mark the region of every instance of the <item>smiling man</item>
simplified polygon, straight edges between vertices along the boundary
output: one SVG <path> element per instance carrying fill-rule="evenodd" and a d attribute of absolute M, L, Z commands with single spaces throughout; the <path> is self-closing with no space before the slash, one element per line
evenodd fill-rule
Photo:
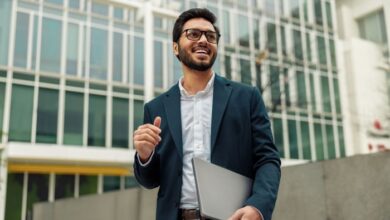
<path fill-rule="evenodd" d="M 280 180 L 280 160 L 278 152 L 273 142 L 269 119 L 263 101 L 259 92 L 256 88 L 230 81 L 218 75 L 211 69 L 216 58 L 220 33 L 215 24 L 216 18 L 209 10 L 196 8 L 183 12 L 176 20 L 173 31 L 173 51 L 181 63 L 183 75 L 179 82 L 166 92 L 145 105 L 144 110 L 144 123 L 134 133 L 134 144 L 136 151 L 134 166 L 135 175 L 139 183 L 147 188 L 159 187 L 156 216 L 158 220 L 183 220 L 202 219 L 199 213 L 194 177 L 191 161 L 192 157 L 198 157 L 233 171 L 254 179 L 252 192 L 245 205 L 231 216 L 230 220 L 271 220 Z"/>

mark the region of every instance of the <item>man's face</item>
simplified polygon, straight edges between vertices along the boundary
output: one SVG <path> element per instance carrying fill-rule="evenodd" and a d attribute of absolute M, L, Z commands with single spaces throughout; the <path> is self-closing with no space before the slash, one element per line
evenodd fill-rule
<path fill-rule="evenodd" d="M 199 40 L 191 40 L 186 37 L 187 32 L 183 32 L 180 37 L 178 43 L 174 43 L 174 51 L 175 55 L 179 56 L 181 62 L 188 67 L 195 70 L 200 71 L 205 71 L 211 68 L 215 61 L 217 54 L 217 43 L 209 43 L 205 35 L 206 34 L 202 34 Z M 183 27 L 183 31 L 192 29 L 204 31 L 210 31 L 215 32 L 213 25 L 208 21 L 202 18 L 195 18 L 189 20 L 185 23 Z"/>

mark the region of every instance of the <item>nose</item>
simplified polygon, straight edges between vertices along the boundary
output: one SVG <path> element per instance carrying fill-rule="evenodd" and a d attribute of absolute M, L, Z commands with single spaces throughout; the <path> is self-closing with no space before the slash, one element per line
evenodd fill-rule
<path fill-rule="evenodd" d="M 199 40 L 197 41 L 200 42 L 207 42 L 206 34 L 204 33 L 203 32 Z"/>

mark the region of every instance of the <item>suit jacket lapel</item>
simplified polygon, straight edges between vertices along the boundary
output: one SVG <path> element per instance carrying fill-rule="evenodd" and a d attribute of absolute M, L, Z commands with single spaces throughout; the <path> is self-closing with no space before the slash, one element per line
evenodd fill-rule
<path fill-rule="evenodd" d="M 167 117 L 167 123 L 176 146 L 179 154 L 181 158 L 183 158 L 182 133 L 181 118 L 180 91 L 178 85 L 174 85 L 166 95 L 164 98 L 164 104 L 165 110 Z"/>
<path fill-rule="evenodd" d="M 215 146 L 215 144 L 219 129 L 226 107 L 231 93 L 232 88 L 230 85 L 230 83 L 217 75 L 216 74 L 214 83 L 213 100 L 212 116 L 211 139 L 211 153 L 212 153 Z"/>

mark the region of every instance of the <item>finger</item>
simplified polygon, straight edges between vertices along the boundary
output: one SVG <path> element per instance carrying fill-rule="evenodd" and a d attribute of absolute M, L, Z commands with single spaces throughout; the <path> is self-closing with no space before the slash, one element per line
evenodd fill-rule
<path fill-rule="evenodd" d="M 243 214 L 242 210 L 240 209 L 239 209 L 228 219 L 231 220 L 240 220 Z"/>
<path fill-rule="evenodd" d="M 143 134 L 148 134 L 154 138 L 156 142 L 160 142 L 161 140 L 161 139 L 160 135 L 151 129 L 147 128 L 146 128 L 144 129 L 143 129 L 135 131 L 134 135 L 134 139 L 138 139 L 142 137 Z"/>
<path fill-rule="evenodd" d="M 151 129 L 157 133 L 159 133 L 157 134 L 161 133 L 161 129 L 158 127 L 154 125 L 150 124 L 144 124 L 140 126 L 139 126 L 137 130 L 150 129 Z"/>
<path fill-rule="evenodd" d="M 160 128 L 161 122 L 161 117 L 157 116 L 154 120 L 154 121 L 153 125 L 159 128 Z"/>
<path fill-rule="evenodd" d="M 145 141 L 149 142 L 155 146 L 156 145 L 159 143 L 159 140 L 155 138 L 151 135 L 147 133 L 142 133 L 144 134 L 140 134 L 134 137 L 134 140 L 137 141 Z"/>

